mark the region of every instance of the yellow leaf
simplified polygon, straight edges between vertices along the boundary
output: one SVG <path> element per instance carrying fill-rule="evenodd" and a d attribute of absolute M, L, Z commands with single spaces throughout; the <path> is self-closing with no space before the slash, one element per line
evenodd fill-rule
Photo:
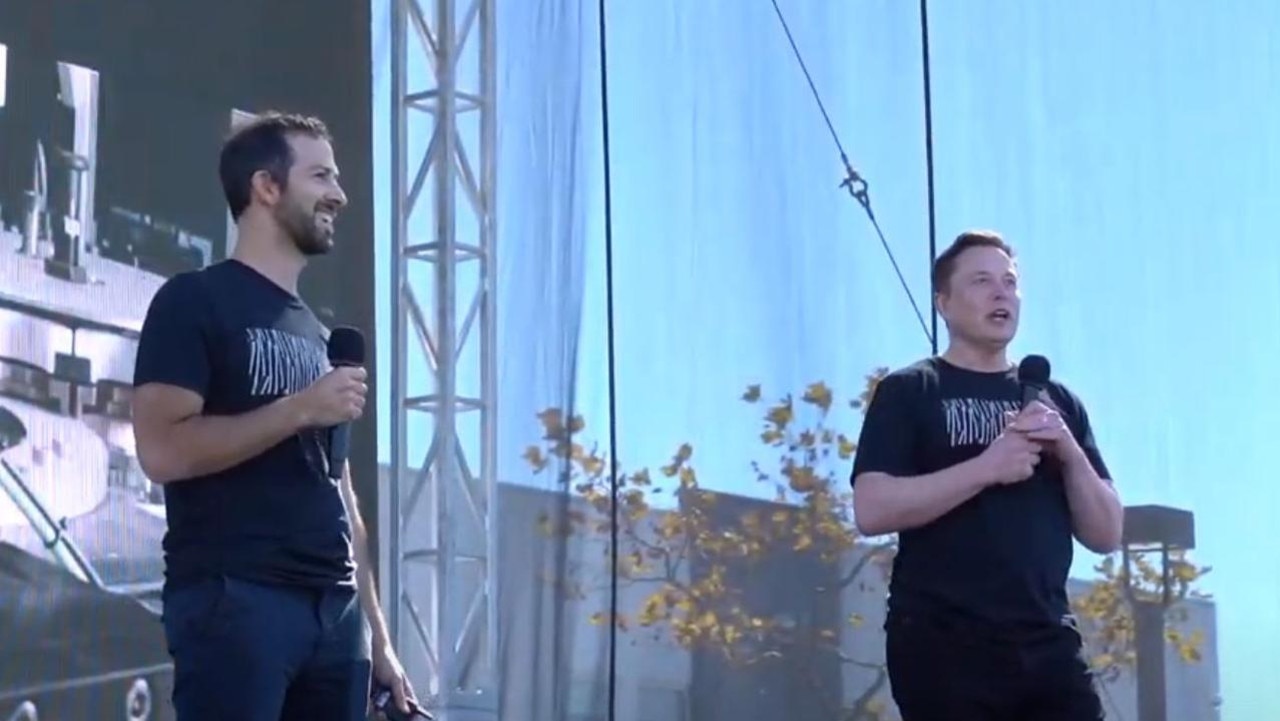
<path fill-rule="evenodd" d="M 879 367 L 871 374 L 866 377 L 866 385 L 863 392 L 858 399 L 850 404 L 855 408 L 860 408 L 865 410 L 870 403 L 880 382 L 888 374 L 889 370 L 887 367 Z"/>
<path fill-rule="evenodd" d="M 554 440 L 547 452 L 558 458 L 565 459 L 569 459 L 572 454 L 572 444 L 565 440 Z"/>
<path fill-rule="evenodd" d="M 642 626 L 650 626 L 659 621 L 666 606 L 664 597 L 659 592 L 651 595 L 646 599 L 645 604 L 641 611 L 637 621 Z"/>
<path fill-rule="evenodd" d="M 794 491 L 798 493 L 811 493 L 819 488 L 820 482 L 813 469 L 807 466 L 788 468 L 784 473 L 789 478 L 789 487 Z"/>
<path fill-rule="evenodd" d="M 691 445 L 687 443 L 683 443 L 678 449 L 675 460 L 678 463 L 682 463 L 686 462 L 691 458 L 693 450 Z"/>
<path fill-rule="evenodd" d="M 766 416 L 768 422 L 780 429 L 785 427 L 790 423 L 793 418 L 793 413 L 789 399 L 770 409 Z"/>
<path fill-rule="evenodd" d="M 604 460 L 596 456 L 590 456 L 580 459 L 580 465 L 584 473 L 595 476 L 600 473 L 604 468 Z"/>
<path fill-rule="evenodd" d="M 538 414 L 538 418 L 549 438 L 563 428 L 562 412 L 558 409 L 547 409 Z"/>
<path fill-rule="evenodd" d="M 697 619 L 697 626 L 704 631 L 710 631 L 715 629 L 718 624 L 718 619 L 716 614 L 712 611 L 706 611 Z"/>
<path fill-rule="evenodd" d="M 825 412 L 830 408 L 832 401 L 832 391 L 822 382 L 817 382 L 808 386 L 802 399 L 806 402 L 819 407 Z"/>
<path fill-rule="evenodd" d="M 523 457 L 536 472 L 542 470 L 546 467 L 547 462 L 540 448 L 536 446 L 529 446 L 524 453 Z"/>
<path fill-rule="evenodd" d="M 838 439 L 838 453 L 841 460 L 849 460 L 857 449 L 855 443 L 841 433 Z"/>
<path fill-rule="evenodd" d="M 1200 577 L 1203 573 L 1192 564 L 1185 562 L 1180 562 L 1175 564 L 1171 564 L 1174 578 L 1179 581 L 1188 583 L 1193 581 Z"/>
<path fill-rule="evenodd" d="M 592 625 L 603 625 L 606 620 L 606 614 L 599 612 L 592 614 L 589 618 L 589 623 Z"/>
<path fill-rule="evenodd" d="M 679 473 L 680 479 L 681 488 L 691 488 L 697 486 L 697 480 L 695 471 L 691 468 L 686 466 L 681 468 Z"/>
<path fill-rule="evenodd" d="M 724 642 L 729 645 L 732 645 L 741 639 L 742 634 L 737 626 L 730 625 L 722 627 L 722 634 Z"/>

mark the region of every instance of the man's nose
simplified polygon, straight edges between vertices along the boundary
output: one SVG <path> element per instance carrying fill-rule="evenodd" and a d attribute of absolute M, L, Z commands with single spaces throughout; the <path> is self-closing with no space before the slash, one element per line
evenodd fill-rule
<path fill-rule="evenodd" d="M 329 201 L 341 207 L 345 207 L 348 201 L 345 193 L 340 187 L 336 187 L 334 192 L 330 194 Z"/>

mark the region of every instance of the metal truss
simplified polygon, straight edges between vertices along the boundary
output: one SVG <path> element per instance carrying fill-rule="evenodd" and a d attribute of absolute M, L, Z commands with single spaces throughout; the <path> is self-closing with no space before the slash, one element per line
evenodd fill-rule
<path fill-rule="evenodd" d="M 496 176 L 495 57 L 494 0 L 391 0 L 392 192 L 392 294 L 391 462 L 383 540 L 386 563 L 381 576 L 389 623 L 398 651 L 419 693 L 442 721 L 497 719 L 496 509 L 495 414 L 494 193 Z M 420 202 L 426 189 L 431 191 L 429 203 Z"/>

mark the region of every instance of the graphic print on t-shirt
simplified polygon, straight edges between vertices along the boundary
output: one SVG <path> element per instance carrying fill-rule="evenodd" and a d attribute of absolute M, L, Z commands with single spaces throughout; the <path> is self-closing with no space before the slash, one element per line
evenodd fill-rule
<path fill-rule="evenodd" d="M 1019 412 L 1020 406 L 1016 401 L 969 398 L 949 398 L 942 401 L 948 438 L 951 448 L 975 445 L 989 445 L 1000 435 L 1005 426 L 1004 416 L 1008 411 Z"/>
<path fill-rule="evenodd" d="M 297 335 L 275 329 L 257 328 L 246 328 L 249 350 L 248 359 L 251 396 L 282 396 L 294 394 L 306 388 L 326 372 L 328 363 L 326 349 L 320 344 Z"/>

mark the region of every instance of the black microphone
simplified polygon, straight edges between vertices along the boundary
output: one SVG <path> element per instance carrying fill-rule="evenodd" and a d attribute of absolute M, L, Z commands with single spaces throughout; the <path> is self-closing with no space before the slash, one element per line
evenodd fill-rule
<path fill-rule="evenodd" d="M 361 331 L 353 327 L 341 326 L 333 329 L 328 340 L 327 350 L 330 363 L 334 368 L 363 366 L 365 359 L 365 340 Z M 329 475 L 331 479 L 340 480 L 348 458 L 350 443 L 350 421 L 333 427 L 330 431 L 328 454 Z"/>
<path fill-rule="evenodd" d="M 413 701 L 409 702 L 410 710 L 408 714 L 401 712 L 395 704 L 391 690 L 377 682 L 372 698 L 374 709 L 380 712 L 390 721 L 435 721 L 435 717 Z"/>
<path fill-rule="evenodd" d="M 1047 387 L 1050 379 L 1051 371 L 1050 362 L 1044 356 L 1036 355 L 1027 355 L 1020 363 L 1018 369 L 1018 380 L 1022 387 L 1022 405 L 1024 409 L 1032 403 L 1040 399 L 1040 395 Z"/>

